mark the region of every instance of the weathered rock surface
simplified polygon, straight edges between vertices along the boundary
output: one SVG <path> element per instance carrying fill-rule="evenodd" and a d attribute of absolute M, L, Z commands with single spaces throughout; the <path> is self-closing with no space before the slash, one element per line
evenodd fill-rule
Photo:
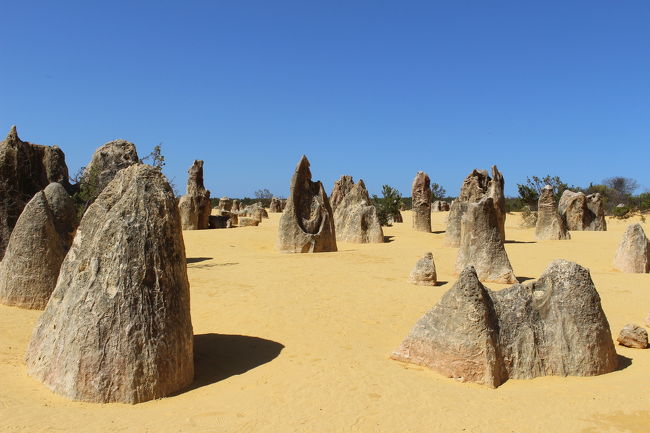
<path fill-rule="evenodd" d="M 384 243 L 384 238 L 383 231 L 377 215 L 377 211 L 369 196 L 363 180 L 359 180 L 345 195 L 334 212 L 334 217 L 336 237 L 337 241 L 356 243 Z"/>
<path fill-rule="evenodd" d="M 499 232 L 501 239 L 505 241 L 505 221 L 506 217 L 504 187 L 505 183 L 502 175 L 495 165 L 491 167 L 492 177 L 489 176 L 486 170 L 479 170 L 475 169 L 465 178 L 458 198 L 452 202 L 445 237 L 445 245 L 455 247 L 460 246 L 461 234 L 461 222 L 463 215 L 467 209 L 466 203 L 476 203 L 486 197 L 492 198 Z"/>
<path fill-rule="evenodd" d="M 444 201 L 437 200 L 432 203 L 432 212 L 439 212 L 448 211 L 450 210 L 450 206 L 448 202 Z"/>
<path fill-rule="evenodd" d="M 641 224 L 637 223 L 628 226 L 622 238 L 613 261 L 614 268 L 620 271 L 630 273 L 650 273 L 650 241 L 646 236 Z"/>
<path fill-rule="evenodd" d="M 137 403 L 166 396 L 189 385 L 193 379 L 193 338 L 189 301 L 189 287 L 179 213 L 173 191 L 160 171 L 150 166 L 139 164 L 120 171 L 88 209 L 83 217 L 71 248 L 62 265 L 60 277 L 45 310 L 38 321 L 27 350 L 26 361 L 29 373 L 43 382 L 55 392 L 71 399 L 84 401 Z"/>
<path fill-rule="evenodd" d="M 218 207 L 220 210 L 231 211 L 233 205 L 233 201 L 229 198 L 227 197 L 223 197 L 219 199 Z"/>
<path fill-rule="evenodd" d="M 550 185 L 546 185 L 542 190 L 538 202 L 538 210 L 535 234 L 537 240 L 567 240 L 571 238 L 566 226 L 566 222 L 562 219 L 557 210 L 556 202 L 553 193 L 553 189 Z"/>
<path fill-rule="evenodd" d="M 427 252 L 424 256 L 417 261 L 416 265 L 409 275 L 408 282 L 418 285 L 436 286 L 437 280 L 437 275 L 432 252 Z"/>
<path fill-rule="evenodd" d="M 98 191 L 102 191 L 106 186 L 116 175 L 121 170 L 135 164 L 139 163 L 139 159 L 136 148 L 134 144 L 125 140 L 118 139 L 113 141 L 108 142 L 97 148 L 84 172 L 84 176 L 92 178 L 92 182 L 97 186 Z"/>
<path fill-rule="evenodd" d="M 196 230 L 209 228 L 209 217 L 211 213 L 210 191 L 205 189 L 203 179 L 203 160 L 195 160 L 193 164 L 188 171 L 188 178 L 186 194 L 181 197 L 179 201 L 179 206 L 182 226 L 183 230 Z"/>
<path fill-rule="evenodd" d="M 558 206 L 558 210 L 561 216 L 566 223 L 568 230 L 577 231 L 607 231 L 606 223 L 603 206 L 603 199 L 601 194 L 597 193 L 586 196 L 581 192 L 574 192 L 569 190 L 565 190 L 562 195 Z"/>
<path fill-rule="evenodd" d="M 637 348 L 644 349 L 648 347 L 648 334 L 646 330 L 641 327 L 634 324 L 627 324 L 620 332 L 618 338 L 617 336 L 617 341 L 620 345 L 632 348 Z"/>
<path fill-rule="evenodd" d="M 264 219 L 268 219 L 269 217 L 268 213 L 260 201 L 245 207 L 239 211 L 239 215 L 256 219 L 260 222 Z"/>
<path fill-rule="evenodd" d="M 257 226 L 260 224 L 260 220 L 256 219 L 257 218 L 245 217 L 239 217 L 238 226 L 240 227 L 253 226 Z"/>
<path fill-rule="evenodd" d="M 328 198 L 320 181 L 315 182 L 311 181 L 310 163 L 304 154 L 297 166 L 292 178 L 290 192 L 285 209 L 280 219 L 278 234 L 278 250 L 286 252 L 301 253 L 337 251 L 336 236 L 332 209 L 330 206 Z"/>
<path fill-rule="evenodd" d="M 430 181 L 429 176 L 420 170 L 416 175 L 412 185 L 412 197 L 413 227 L 416 231 L 431 232 L 431 196 Z"/>
<path fill-rule="evenodd" d="M 354 186 L 353 177 L 348 175 L 343 175 L 336 181 L 333 187 L 330 197 L 330 202 L 333 212 L 335 211 L 341 201 L 343 200 L 344 196 L 348 194 Z"/>
<path fill-rule="evenodd" d="M 500 234 L 495 208 L 491 197 L 486 197 L 475 203 L 466 203 L 467 209 L 462 218 L 461 225 L 461 241 L 456 263 L 456 270 L 459 273 L 470 265 L 474 267 L 478 276 L 481 281 L 501 283 L 517 283 Z"/>
<path fill-rule="evenodd" d="M 233 199 L 232 201 L 231 212 L 236 212 L 240 210 L 240 201 L 237 199 Z"/>
<path fill-rule="evenodd" d="M 282 205 L 281 200 L 274 196 L 271 200 L 269 207 L 269 212 L 278 213 L 282 212 Z"/>
<path fill-rule="evenodd" d="M 55 287 L 61 264 L 72 242 L 76 218 L 74 203 L 61 184 L 53 182 L 43 191 L 37 193 L 25 207 L 11 235 L 4 258 L 0 265 L 0 303 L 31 309 L 44 309 Z"/>
<path fill-rule="evenodd" d="M 617 357 L 613 343 L 610 328 L 588 270 L 572 262 L 557 260 L 550 264 L 538 280 L 524 285 L 518 284 L 499 291 L 491 291 L 480 283 L 474 269 L 470 266 L 461 272 L 459 279 L 434 307 L 421 318 L 400 346 L 392 355 L 393 359 L 428 367 L 450 377 L 496 387 L 509 378 L 524 379 L 548 375 L 571 376 L 592 376 L 614 371 L 617 366 Z"/>
<path fill-rule="evenodd" d="M 3 257 L 13 229 L 24 208 L 36 193 L 43 190 L 49 184 L 53 182 L 60 182 L 66 189 L 70 188 L 68 173 L 64 153 L 56 146 L 45 146 L 22 141 L 17 134 L 16 127 L 12 126 L 5 140 L 0 143 L 0 260 Z"/>
<path fill-rule="evenodd" d="M 231 228 L 232 225 L 231 220 L 228 216 L 222 215 L 209 215 L 209 229 Z"/>

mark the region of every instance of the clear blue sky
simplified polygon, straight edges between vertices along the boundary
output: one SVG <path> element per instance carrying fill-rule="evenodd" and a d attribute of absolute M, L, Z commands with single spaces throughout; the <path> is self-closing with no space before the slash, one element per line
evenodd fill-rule
<path fill-rule="evenodd" d="M 3 1 L 0 67 L 0 128 L 6 130 L 15 123 L 22 139 L 63 148 L 71 173 L 87 163 L 95 147 L 119 137 L 134 142 L 142 156 L 160 142 L 167 162 L 165 172 L 184 193 L 187 170 L 194 159 L 204 159 L 206 184 L 214 196 L 251 196 L 256 189 L 268 188 L 277 195 L 286 196 L 292 171 L 303 153 L 310 158 L 314 178 L 322 180 L 328 192 L 342 173 L 364 179 L 371 193 L 379 193 L 382 184 L 390 184 L 408 196 L 415 172 L 423 170 L 455 196 L 463 179 L 471 170 L 496 164 L 505 175 L 507 195 L 516 195 L 516 185 L 530 175 L 556 174 L 570 184 L 584 185 L 616 174 L 636 178 L 644 189 L 650 188 L 650 0 L 474 1 L 244 1 Z"/>

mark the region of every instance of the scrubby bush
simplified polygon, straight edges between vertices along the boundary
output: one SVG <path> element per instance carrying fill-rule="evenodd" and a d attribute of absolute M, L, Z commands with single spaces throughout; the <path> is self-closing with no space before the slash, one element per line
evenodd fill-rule
<path fill-rule="evenodd" d="M 382 190 L 382 198 L 380 198 L 376 195 L 373 195 L 373 201 L 376 207 L 379 221 L 382 226 L 387 226 L 390 220 L 395 219 L 399 213 L 400 204 L 402 200 L 401 194 L 396 189 L 391 187 L 388 185 L 383 185 Z"/>

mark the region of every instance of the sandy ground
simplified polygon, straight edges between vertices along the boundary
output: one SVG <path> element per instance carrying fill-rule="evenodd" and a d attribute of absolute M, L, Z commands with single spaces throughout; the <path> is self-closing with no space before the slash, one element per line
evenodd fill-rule
<path fill-rule="evenodd" d="M 392 361 L 388 356 L 423 313 L 434 305 L 455 280 L 452 273 L 457 249 L 442 247 L 447 213 L 433 213 L 433 234 L 415 233 L 411 228 L 410 212 L 404 212 L 405 222 L 385 229 L 389 243 L 368 245 L 339 243 L 339 253 L 281 255 L 275 249 L 278 213 L 258 227 L 185 232 L 195 337 L 196 377 L 193 387 L 174 396 L 136 405 L 78 403 L 56 396 L 25 372 L 23 357 L 34 324 L 40 312 L 0 306 L 0 430 L 15 432 L 61 431 L 66 432 L 457 432 L 650 432 L 650 351 L 616 347 L 622 361 L 619 371 L 598 377 L 547 377 L 530 380 L 510 380 L 497 389 L 455 381 L 425 369 Z M 533 229 L 518 229 L 518 215 L 507 216 L 508 253 L 517 277 L 536 278 L 555 257 L 573 260 L 590 269 L 614 335 L 627 323 L 641 324 L 650 306 L 650 274 L 620 274 L 611 269 L 611 261 L 624 227 L 632 221 L 608 221 L 609 232 L 572 232 L 573 240 L 534 242 Z M 406 278 L 418 258 L 426 251 L 433 251 L 441 287 L 424 287 L 407 284 Z"/>

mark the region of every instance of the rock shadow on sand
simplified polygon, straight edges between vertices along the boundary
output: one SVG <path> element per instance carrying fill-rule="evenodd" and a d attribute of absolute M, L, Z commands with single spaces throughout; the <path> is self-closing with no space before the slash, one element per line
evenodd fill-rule
<path fill-rule="evenodd" d="M 186 263 L 189 264 L 201 262 L 210 260 L 214 259 L 211 257 L 190 257 L 186 258 Z"/>
<path fill-rule="evenodd" d="M 250 336 L 207 333 L 194 336 L 194 353 L 195 375 L 194 381 L 186 391 L 195 389 L 221 381 L 235 375 L 239 375 L 271 361 L 277 357 L 285 346 L 278 342 Z"/>

